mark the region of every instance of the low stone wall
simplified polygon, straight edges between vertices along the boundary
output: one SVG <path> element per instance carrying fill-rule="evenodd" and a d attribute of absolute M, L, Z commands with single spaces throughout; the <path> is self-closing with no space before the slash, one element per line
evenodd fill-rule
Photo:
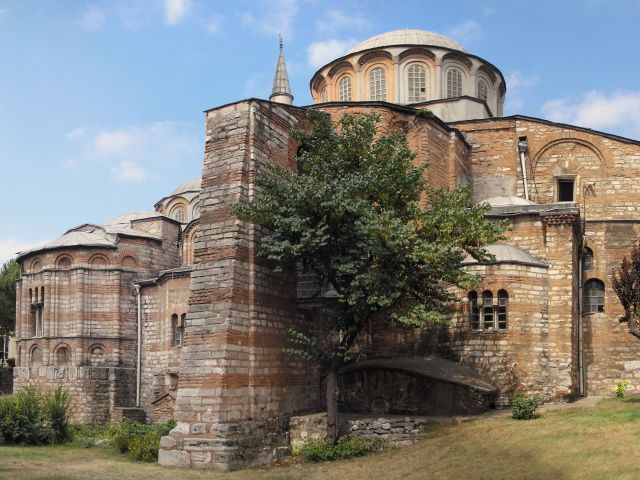
<path fill-rule="evenodd" d="M 355 418 L 347 419 L 346 423 L 348 429 L 347 434 L 352 437 L 357 437 L 372 441 L 379 445 L 380 448 L 399 447 L 411 445 L 419 441 L 428 426 L 427 418 L 421 417 L 385 416 L 378 418 Z"/>
<path fill-rule="evenodd" d="M 366 417 L 361 415 L 343 414 L 340 419 L 340 430 L 342 434 L 365 439 L 373 442 L 381 448 L 408 446 L 419 441 L 429 424 L 428 417 L 404 416 L 387 415 L 383 417 Z M 306 441 L 325 438 L 327 429 L 327 420 L 326 413 L 317 413 L 308 415 L 291 417 L 289 423 L 290 444 L 293 452 L 299 449 Z"/>

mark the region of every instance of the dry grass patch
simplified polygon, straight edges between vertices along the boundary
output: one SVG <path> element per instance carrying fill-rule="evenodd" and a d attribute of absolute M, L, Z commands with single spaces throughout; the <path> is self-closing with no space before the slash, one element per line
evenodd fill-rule
<path fill-rule="evenodd" d="M 455 480 L 546 479 L 563 480 L 640 479 L 640 462 L 632 450 L 625 446 L 636 444 L 640 437 L 640 399 L 629 398 L 624 400 L 606 399 L 593 408 L 574 408 L 544 413 L 539 419 L 528 421 L 516 421 L 509 418 L 481 419 L 463 423 L 434 427 L 422 443 L 403 449 L 391 450 L 357 459 L 319 464 L 289 463 L 283 466 L 247 470 L 226 474 L 189 470 L 178 470 L 131 462 L 124 456 L 99 448 L 85 449 L 68 447 L 0 447 L 0 479 L 98 479 L 102 480 L 145 479 L 161 480 L 168 479 L 255 480 L 266 479 L 360 479 L 373 480 L 412 479 L 421 480 L 438 479 Z"/>

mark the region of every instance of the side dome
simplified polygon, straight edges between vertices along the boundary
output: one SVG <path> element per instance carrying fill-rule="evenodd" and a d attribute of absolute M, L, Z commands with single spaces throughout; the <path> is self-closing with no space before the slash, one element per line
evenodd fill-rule
<path fill-rule="evenodd" d="M 525 199 L 521 197 L 513 196 L 495 196 L 481 201 L 480 203 L 488 203 L 492 207 L 514 206 L 535 205 L 536 203 L 530 200 Z"/>
<path fill-rule="evenodd" d="M 359 52 L 370 49 L 384 47 L 403 45 L 417 45 L 442 47 L 466 52 L 462 45 L 451 39 L 435 32 L 415 29 L 401 29 L 376 35 L 358 44 L 348 51 L 348 54 Z"/>
<path fill-rule="evenodd" d="M 488 263 L 492 265 L 497 264 L 519 264 L 547 268 L 549 264 L 533 256 L 528 252 L 522 249 L 512 245 L 495 243 L 497 244 L 490 244 L 483 247 L 487 252 L 494 256 L 495 260 Z M 481 264 L 469 254 L 462 262 L 462 265 L 466 265 Z"/>
<path fill-rule="evenodd" d="M 172 192 L 170 196 L 183 194 L 189 192 L 200 192 L 201 188 L 201 179 L 200 177 L 192 179 L 182 183 Z"/>

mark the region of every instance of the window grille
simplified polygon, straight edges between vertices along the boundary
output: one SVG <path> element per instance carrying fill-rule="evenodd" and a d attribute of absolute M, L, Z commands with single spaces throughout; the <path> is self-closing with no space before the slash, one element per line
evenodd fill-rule
<path fill-rule="evenodd" d="M 601 280 L 595 279 L 590 279 L 585 284 L 583 294 L 583 313 L 600 313 L 604 312 L 604 307 L 605 291 L 604 284 Z"/>
<path fill-rule="evenodd" d="M 469 292 L 468 296 L 469 302 L 469 320 L 471 330 L 482 330 L 487 331 L 506 330 L 508 321 L 508 294 L 506 290 L 500 289 L 497 294 L 497 299 L 494 299 L 493 293 L 487 290 L 482 293 L 482 298 L 481 305 L 478 304 L 478 294 L 474 291 Z"/>
<path fill-rule="evenodd" d="M 383 69 L 379 67 L 375 67 L 369 74 L 370 100 L 375 101 L 386 101 L 386 84 L 385 73 Z"/>
<path fill-rule="evenodd" d="M 583 272 L 590 271 L 594 269 L 593 262 L 593 252 L 590 248 L 586 247 L 583 252 L 582 259 L 582 266 Z"/>
<path fill-rule="evenodd" d="M 421 102 L 427 100 L 426 87 L 426 70 L 422 65 L 416 64 L 409 65 L 407 72 L 407 99 L 409 103 Z"/>
<path fill-rule="evenodd" d="M 458 97 L 462 95 L 462 73 L 459 69 L 454 67 L 449 69 L 447 73 L 447 98 Z"/>
<path fill-rule="evenodd" d="M 345 76 L 340 79 L 339 84 L 339 97 L 340 101 L 351 101 L 352 97 L 352 85 L 350 76 Z"/>
<path fill-rule="evenodd" d="M 486 101 L 488 97 L 488 87 L 485 81 L 484 80 L 480 80 L 477 87 L 478 91 L 478 98 L 482 100 Z"/>

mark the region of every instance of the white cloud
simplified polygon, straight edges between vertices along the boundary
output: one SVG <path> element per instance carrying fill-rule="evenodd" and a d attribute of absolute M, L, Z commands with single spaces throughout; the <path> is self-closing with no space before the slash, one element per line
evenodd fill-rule
<path fill-rule="evenodd" d="M 249 12 L 244 12 L 241 17 L 243 24 L 255 31 L 271 36 L 281 33 L 286 39 L 293 37 L 293 22 L 299 10 L 299 0 L 262 0 L 253 3 L 253 11 Z"/>
<path fill-rule="evenodd" d="M 539 80 L 537 75 L 526 76 L 519 71 L 516 70 L 508 73 L 506 77 L 507 92 L 504 110 L 506 115 L 519 113 L 524 106 L 525 105 L 526 91 L 537 84 Z"/>
<path fill-rule="evenodd" d="M 617 91 L 608 94 L 600 91 L 589 91 L 581 98 L 570 98 L 556 99 L 545 102 L 541 109 L 545 116 L 553 121 L 574 124 L 600 130 L 617 131 L 624 135 L 633 136 L 640 135 L 640 91 Z"/>
<path fill-rule="evenodd" d="M 28 242 L 20 240 L 14 237 L 7 237 L 9 238 L 0 239 L 0 264 L 15 258 L 17 253 L 31 249 L 42 245 L 48 242 L 48 240 L 41 240 L 34 242 Z"/>
<path fill-rule="evenodd" d="M 61 163 L 63 168 L 72 169 L 82 168 L 89 165 L 93 167 L 105 166 L 112 176 L 118 181 L 139 183 L 153 177 L 155 172 L 164 165 L 175 164 L 198 158 L 201 154 L 199 130 L 193 125 L 173 122 L 155 122 L 150 124 L 116 129 L 76 128 L 66 134 L 67 144 L 71 150 L 68 155 Z"/>
<path fill-rule="evenodd" d="M 140 183 L 145 181 L 149 175 L 142 167 L 131 161 L 122 161 L 117 165 L 111 168 L 111 172 L 121 181 L 129 183 Z"/>
<path fill-rule="evenodd" d="M 316 23 L 316 29 L 319 34 L 326 35 L 332 35 L 340 31 L 347 29 L 351 31 L 368 27 L 370 23 L 365 17 L 358 13 L 348 13 L 341 10 L 329 10 Z"/>
<path fill-rule="evenodd" d="M 341 40 L 335 39 L 331 39 L 326 41 L 313 42 L 308 48 L 307 55 L 308 63 L 313 67 L 317 68 L 324 65 L 330 61 L 343 55 L 352 47 L 357 44 L 357 41 L 353 39 Z"/>
<path fill-rule="evenodd" d="M 482 38 L 483 36 L 483 31 L 479 24 L 473 20 L 467 20 L 453 27 L 447 32 L 447 36 L 463 44 L 471 43 Z"/>
<path fill-rule="evenodd" d="M 77 24 L 86 29 L 95 31 L 101 29 L 107 19 L 107 15 L 103 8 L 96 5 L 90 5 L 84 9 L 77 20 Z"/>
<path fill-rule="evenodd" d="M 191 6 L 189 0 L 164 0 L 164 11 L 165 23 L 168 25 L 175 25 L 183 21 L 188 13 Z"/>
<path fill-rule="evenodd" d="M 214 15 L 210 16 L 208 20 L 203 21 L 202 24 L 205 30 L 210 33 L 214 34 L 220 32 L 222 28 L 222 20 L 223 20 L 222 16 L 214 14 Z"/>

